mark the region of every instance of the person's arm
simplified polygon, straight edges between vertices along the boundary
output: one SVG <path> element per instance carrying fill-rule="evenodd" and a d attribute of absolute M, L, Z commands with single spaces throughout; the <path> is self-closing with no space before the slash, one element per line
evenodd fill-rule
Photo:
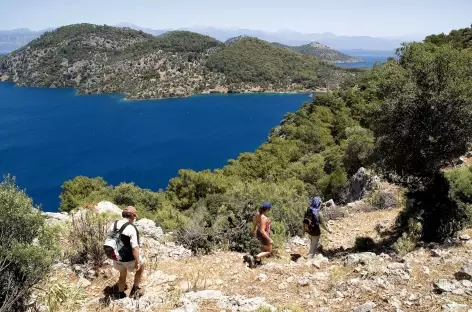
<path fill-rule="evenodd" d="M 268 234 L 267 234 L 265 229 L 266 229 L 267 218 L 261 218 L 261 222 L 260 231 L 264 238 L 265 237 L 272 245 L 273 241 Z"/>
<path fill-rule="evenodd" d="M 304 233 L 308 233 L 309 232 L 308 225 L 309 224 L 304 223 L 303 225 L 303 229 Z"/>
<path fill-rule="evenodd" d="M 134 257 L 135 261 L 135 269 L 138 270 L 139 270 L 141 266 L 140 259 L 140 248 L 138 242 L 137 236 L 137 232 L 136 231 L 132 231 L 135 232 L 131 235 L 130 236 L 130 242 L 132 249 L 132 253 Z"/>
<path fill-rule="evenodd" d="M 303 229 L 304 233 L 309 233 L 309 222 L 306 215 L 305 216 L 303 222 Z"/>
<path fill-rule="evenodd" d="M 141 266 L 140 259 L 140 248 L 138 247 L 136 247 L 132 249 L 132 252 L 135 259 L 135 268 L 137 271 L 139 270 Z"/>
<path fill-rule="evenodd" d="M 257 218 L 255 215 L 253 218 L 253 226 L 251 234 L 254 238 L 256 236 L 257 226 Z"/>

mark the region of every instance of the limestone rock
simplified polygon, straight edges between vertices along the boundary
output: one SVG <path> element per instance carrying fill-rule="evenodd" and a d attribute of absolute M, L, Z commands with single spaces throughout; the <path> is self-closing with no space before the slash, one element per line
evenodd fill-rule
<path fill-rule="evenodd" d="M 308 286 L 312 283 L 311 282 L 308 278 L 304 277 L 300 279 L 299 278 L 298 284 L 303 287 Z"/>
<path fill-rule="evenodd" d="M 388 264 L 387 267 L 389 275 L 397 276 L 398 277 L 404 280 L 409 280 L 410 276 L 411 268 L 410 268 L 404 263 L 393 262 Z"/>
<path fill-rule="evenodd" d="M 442 309 L 443 311 L 454 312 L 467 312 L 468 310 L 468 309 L 467 305 L 463 304 L 460 304 L 453 302 L 442 305 Z"/>
<path fill-rule="evenodd" d="M 462 286 L 466 288 L 471 288 L 472 290 L 472 281 L 468 280 L 462 280 L 461 282 Z"/>
<path fill-rule="evenodd" d="M 164 234 L 162 229 L 156 225 L 154 221 L 147 219 L 141 219 L 137 221 L 136 220 L 135 224 L 139 231 L 142 235 L 149 236 L 155 239 L 161 239 Z"/>
<path fill-rule="evenodd" d="M 470 236 L 467 234 L 463 234 L 459 236 L 459 239 L 463 241 L 467 241 L 470 240 Z"/>
<path fill-rule="evenodd" d="M 267 275 L 263 273 L 260 273 L 257 277 L 257 279 L 261 282 L 265 282 L 267 279 Z"/>
<path fill-rule="evenodd" d="M 70 222 L 71 220 L 71 218 L 69 214 L 65 212 L 61 213 L 45 212 L 41 212 L 41 214 L 46 220 L 51 220 L 63 222 Z"/>
<path fill-rule="evenodd" d="M 259 297 L 253 298 L 247 298 L 240 296 L 225 296 L 220 291 L 212 290 L 203 290 L 196 292 L 189 292 L 183 295 L 181 299 L 183 306 L 177 309 L 172 310 L 171 312 L 180 312 L 199 311 L 198 302 L 205 301 L 215 301 L 219 308 L 231 311 L 256 311 L 259 309 L 267 309 L 271 311 L 276 311 L 276 308 L 266 303 L 264 299 Z"/>
<path fill-rule="evenodd" d="M 361 167 L 350 179 L 350 185 L 348 197 L 348 202 L 356 201 L 362 199 L 368 192 L 372 190 L 375 185 L 377 181 L 372 175 L 368 174 L 365 168 Z"/>
<path fill-rule="evenodd" d="M 360 264 L 365 265 L 372 261 L 376 258 L 375 254 L 371 252 L 362 252 L 364 253 L 359 253 L 351 254 L 347 255 L 345 259 L 344 260 L 344 264 L 347 265 L 355 265 Z"/>
<path fill-rule="evenodd" d="M 308 244 L 308 240 L 303 238 L 301 238 L 298 236 L 293 236 L 295 237 L 291 237 L 288 241 L 289 244 L 304 246 L 307 246 Z"/>
<path fill-rule="evenodd" d="M 456 290 L 461 288 L 461 287 L 460 283 L 456 280 L 453 280 L 441 279 L 434 283 L 435 288 L 439 291 L 442 292 L 452 292 Z"/>
<path fill-rule="evenodd" d="M 143 240 L 143 247 L 144 245 L 143 252 L 147 258 L 160 259 L 176 259 L 187 258 L 192 255 L 191 251 L 183 247 L 184 246 L 177 245 L 173 242 L 162 243 L 150 237 Z"/>
<path fill-rule="evenodd" d="M 307 265 L 316 267 L 316 268 L 320 269 L 325 263 L 329 263 L 329 259 L 320 254 L 317 254 L 317 255 L 307 261 Z"/>
<path fill-rule="evenodd" d="M 376 304 L 372 302 L 366 302 L 368 303 L 364 303 L 364 304 L 353 309 L 352 312 L 367 312 L 371 311 L 375 308 Z"/>
<path fill-rule="evenodd" d="M 336 208 L 336 204 L 335 204 L 333 199 L 331 199 L 323 203 L 323 205 L 325 208 L 326 209 L 331 209 Z"/>
<path fill-rule="evenodd" d="M 117 215 L 121 216 L 122 210 L 116 205 L 108 201 L 100 201 L 95 207 L 95 211 L 99 213 L 106 213 L 110 214 Z"/>
<path fill-rule="evenodd" d="M 79 278 L 78 282 L 77 282 L 79 286 L 84 287 L 82 288 L 86 288 L 90 286 L 91 284 L 92 283 L 88 280 L 82 277 L 80 278 Z"/>

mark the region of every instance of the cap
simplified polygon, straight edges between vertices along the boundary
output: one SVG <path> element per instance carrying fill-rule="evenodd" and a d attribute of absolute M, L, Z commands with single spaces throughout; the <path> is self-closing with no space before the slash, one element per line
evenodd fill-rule
<path fill-rule="evenodd" d="M 261 207 L 265 209 L 271 209 L 272 207 L 272 203 L 270 202 L 264 202 Z"/>

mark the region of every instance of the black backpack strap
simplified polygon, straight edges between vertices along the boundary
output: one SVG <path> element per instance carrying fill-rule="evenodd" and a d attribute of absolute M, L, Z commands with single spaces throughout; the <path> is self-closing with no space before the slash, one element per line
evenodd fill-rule
<path fill-rule="evenodd" d="M 136 232 L 137 236 L 138 245 L 140 245 L 139 231 L 138 231 L 137 227 L 133 224 L 129 222 L 124 223 L 120 229 L 119 233 L 121 236 L 123 232 L 128 225 L 129 225 L 133 226 Z"/>
<path fill-rule="evenodd" d="M 131 224 L 130 222 L 125 222 L 127 223 L 124 223 L 121 227 L 119 231 L 120 236 L 121 235 L 127 226 Z"/>
<path fill-rule="evenodd" d="M 117 226 L 118 220 L 114 222 L 113 232 L 116 232 L 117 230 Z"/>
<path fill-rule="evenodd" d="M 140 243 L 139 232 L 137 228 L 134 224 L 131 224 L 135 229 L 137 236 L 138 245 L 140 246 Z"/>

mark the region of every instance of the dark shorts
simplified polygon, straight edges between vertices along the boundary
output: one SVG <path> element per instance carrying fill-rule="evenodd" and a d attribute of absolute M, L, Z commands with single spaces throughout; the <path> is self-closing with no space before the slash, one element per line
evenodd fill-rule
<path fill-rule="evenodd" d="M 264 237 L 260 231 L 257 231 L 257 237 L 259 241 L 260 241 L 262 245 L 270 245 L 270 241 L 265 237 Z"/>

